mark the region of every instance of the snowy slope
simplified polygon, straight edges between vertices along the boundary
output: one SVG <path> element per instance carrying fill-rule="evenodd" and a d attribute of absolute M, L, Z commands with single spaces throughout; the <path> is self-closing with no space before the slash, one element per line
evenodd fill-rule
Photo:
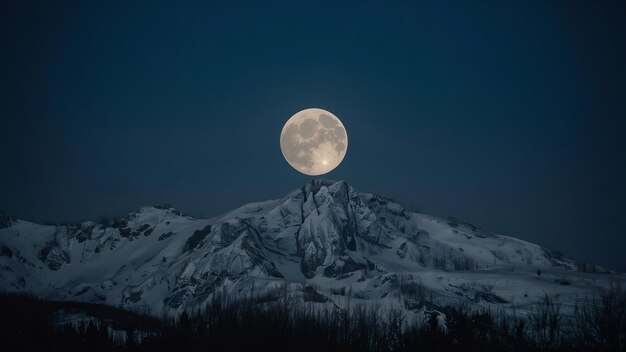
<path fill-rule="evenodd" d="M 218 292 L 232 295 L 263 295 L 284 282 L 299 298 L 340 305 L 357 302 L 373 303 L 417 309 L 425 305 L 468 304 L 473 306 L 525 312 L 545 293 L 559 298 L 566 309 L 571 308 L 577 299 L 595 293 L 613 279 L 623 280 L 625 276 L 578 263 L 540 246 L 513 238 L 484 232 L 470 224 L 410 212 L 397 202 L 377 195 L 359 194 L 345 181 L 316 180 L 291 192 L 282 199 L 249 204 L 212 219 L 193 219 L 169 207 L 146 207 L 128 215 L 126 219 L 108 227 L 92 222 L 71 226 L 45 226 L 0 215 L 0 288 L 4 291 L 32 293 L 46 298 L 104 303 L 129 309 L 172 314 L 202 305 Z"/>

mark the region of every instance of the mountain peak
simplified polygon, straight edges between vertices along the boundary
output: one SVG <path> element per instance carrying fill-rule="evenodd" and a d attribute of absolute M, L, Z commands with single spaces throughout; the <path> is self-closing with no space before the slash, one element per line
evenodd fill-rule
<path fill-rule="evenodd" d="M 343 180 L 334 180 L 321 178 L 317 178 L 312 180 L 311 181 L 304 184 L 303 187 L 308 191 L 316 192 L 316 190 L 318 190 L 322 187 L 328 187 L 334 185 L 338 183 L 343 183 L 347 184 L 347 182 Z"/>
<path fill-rule="evenodd" d="M 131 219 L 139 217 L 151 216 L 184 216 L 182 212 L 167 204 L 161 205 L 145 206 L 141 207 L 134 211 L 128 214 L 127 219 Z"/>

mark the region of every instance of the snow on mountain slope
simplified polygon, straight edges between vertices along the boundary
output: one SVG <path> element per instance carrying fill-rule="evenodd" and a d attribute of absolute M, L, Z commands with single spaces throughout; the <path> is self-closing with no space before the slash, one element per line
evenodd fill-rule
<path fill-rule="evenodd" d="M 607 286 L 610 279 L 624 280 L 624 275 L 605 271 L 575 262 L 543 247 L 513 238 L 484 232 L 469 223 L 412 213 L 395 201 L 374 194 L 359 194 L 345 181 L 315 180 L 290 193 L 282 199 L 248 204 L 216 218 L 203 220 L 187 217 L 170 207 L 144 207 L 109 227 L 92 222 L 69 226 L 45 226 L 0 215 L 0 288 L 4 291 L 33 293 L 46 298 L 104 303 L 125 308 L 160 313 L 175 313 L 202 305 L 218 292 L 233 296 L 264 294 L 283 283 L 303 300 L 312 300 L 341 306 L 351 302 L 380 303 L 414 309 L 426 304 L 439 305 L 469 303 L 477 307 L 526 311 L 544 294 L 556 296 L 563 302 L 565 310 L 572 307 L 576 300 Z"/>

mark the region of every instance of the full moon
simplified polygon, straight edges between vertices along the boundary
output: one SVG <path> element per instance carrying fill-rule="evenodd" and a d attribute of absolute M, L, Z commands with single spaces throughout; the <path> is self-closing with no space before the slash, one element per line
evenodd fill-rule
<path fill-rule="evenodd" d="M 306 175 L 315 176 L 325 174 L 336 168 L 342 161 L 347 151 L 348 139 L 344 125 L 335 115 L 325 110 L 317 108 L 311 108 L 296 112 L 285 124 L 280 135 L 280 144 L 283 155 L 289 164 L 298 171 Z"/>

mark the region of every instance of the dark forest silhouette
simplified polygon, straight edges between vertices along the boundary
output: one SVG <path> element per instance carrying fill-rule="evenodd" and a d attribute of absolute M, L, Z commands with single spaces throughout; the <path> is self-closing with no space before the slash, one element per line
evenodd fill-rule
<path fill-rule="evenodd" d="M 284 351 L 567 351 L 626 351 L 626 293 L 616 284 L 599 296 L 579 301 L 573 316 L 563 316 L 558 302 L 547 296 L 539 302 L 536 309 L 525 319 L 513 315 L 486 311 L 475 312 L 463 307 L 438 308 L 446 317 L 447 324 L 444 330 L 437 320 L 440 313 L 430 315 L 423 324 L 410 326 L 399 310 L 389 310 L 355 305 L 349 311 L 337 307 L 321 309 L 313 303 L 299 303 L 287 289 L 277 290 L 268 295 L 234 301 L 218 294 L 203 310 L 184 313 L 177 318 L 156 318 L 102 305 L 68 302 L 52 302 L 21 295 L 0 295 L 0 309 L 3 315 L 0 324 L 1 342 L 5 351 L 27 351 L 52 350 L 75 351 L 253 351 L 265 350 Z M 60 311 L 64 314 L 78 313 L 95 318 L 90 322 L 60 324 L 57 318 Z"/>

